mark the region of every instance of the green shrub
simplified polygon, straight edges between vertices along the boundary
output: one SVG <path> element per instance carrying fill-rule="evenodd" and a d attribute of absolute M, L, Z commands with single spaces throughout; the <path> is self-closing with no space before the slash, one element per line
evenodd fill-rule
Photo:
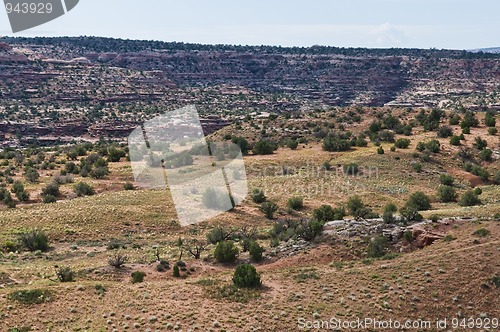
<path fill-rule="evenodd" d="M 50 195 L 45 195 L 42 197 L 43 203 L 44 203 L 48 204 L 57 202 L 57 198 L 55 196 L 48 194 Z"/>
<path fill-rule="evenodd" d="M 472 234 L 474 235 L 482 237 L 485 237 L 489 235 L 490 233 L 489 229 L 481 228 L 477 230 Z"/>
<path fill-rule="evenodd" d="M 303 198 L 301 197 L 291 197 L 293 198 L 289 198 L 287 204 L 288 207 L 294 210 L 299 210 L 303 208 Z"/>
<path fill-rule="evenodd" d="M 473 206 L 481 204 L 481 202 L 478 196 L 474 191 L 470 190 L 463 193 L 458 202 L 460 206 Z"/>
<path fill-rule="evenodd" d="M 393 203 L 388 203 L 384 208 L 384 212 L 392 212 L 394 213 L 398 211 L 398 210 L 397 206 Z"/>
<path fill-rule="evenodd" d="M 491 114 L 490 113 L 486 113 L 485 118 L 485 125 L 488 127 L 495 127 L 496 125 L 496 121 L 495 117 Z"/>
<path fill-rule="evenodd" d="M 263 247 L 259 245 L 256 241 L 255 241 L 251 243 L 249 247 L 249 253 L 252 260 L 252 261 L 257 262 L 258 262 L 262 261 L 263 257 L 263 252 L 265 251 Z"/>
<path fill-rule="evenodd" d="M 496 288 L 500 288 L 500 276 L 496 276 L 496 275 L 491 278 L 491 282 Z"/>
<path fill-rule="evenodd" d="M 378 258 L 383 256 L 387 253 L 386 252 L 388 245 L 388 240 L 383 236 L 379 236 L 374 239 L 370 241 L 367 251 L 368 251 L 368 257 L 373 258 Z"/>
<path fill-rule="evenodd" d="M 220 242 L 230 240 L 232 239 L 232 231 L 226 229 L 222 227 L 216 227 L 207 233 L 207 241 L 212 244 L 217 244 Z"/>
<path fill-rule="evenodd" d="M 409 146 L 411 142 L 409 139 L 403 138 L 399 138 L 401 139 L 397 139 L 394 144 L 396 148 L 403 149 L 407 149 Z"/>
<path fill-rule="evenodd" d="M 52 299 L 51 293 L 49 290 L 41 289 L 35 289 L 31 290 L 22 290 L 13 292 L 8 295 L 8 298 L 11 300 L 16 301 L 22 304 L 28 305 L 45 303 L 46 302 L 50 302 Z"/>
<path fill-rule="evenodd" d="M 452 134 L 453 136 L 453 132 L 452 128 L 451 128 L 447 126 L 440 126 L 437 131 L 438 137 L 442 138 L 446 138 L 451 136 Z"/>
<path fill-rule="evenodd" d="M 422 192 L 416 192 L 411 195 L 410 196 L 406 204 L 406 206 L 410 206 L 415 208 L 418 211 L 430 210 L 431 209 L 431 205 L 429 197 Z"/>
<path fill-rule="evenodd" d="M 352 175 L 353 176 L 358 174 L 359 172 L 359 168 L 358 164 L 354 163 L 350 163 L 343 166 L 344 174 L 348 175 Z"/>
<path fill-rule="evenodd" d="M 408 243 L 412 243 L 414 239 L 414 237 L 412 231 L 407 231 L 405 232 L 404 232 L 403 236 L 404 240 Z"/>
<path fill-rule="evenodd" d="M 86 196 L 90 196 L 95 194 L 95 192 L 92 186 L 88 184 L 83 182 L 79 182 L 79 183 L 75 185 L 74 191 L 78 197 Z"/>
<path fill-rule="evenodd" d="M 324 225 L 322 222 L 315 220 L 301 220 L 299 224 L 296 228 L 295 230 L 297 237 L 298 237 L 306 241 L 310 241 L 314 240 L 317 236 L 321 235 L 323 230 Z"/>
<path fill-rule="evenodd" d="M 96 167 L 91 170 L 90 173 L 89 173 L 92 178 L 97 179 L 102 179 L 108 175 L 109 173 L 109 171 L 107 167 L 102 166 L 100 167 Z"/>
<path fill-rule="evenodd" d="M 348 199 L 347 206 L 348 209 L 350 214 L 354 216 L 358 211 L 365 207 L 364 203 L 362 201 L 358 195 L 351 197 Z"/>
<path fill-rule="evenodd" d="M 421 173 L 422 171 L 422 164 L 420 163 L 414 163 L 412 167 L 413 167 L 414 171 L 418 172 L 416 173 Z"/>
<path fill-rule="evenodd" d="M 50 196 L 58 197 L 60 194 L 59 186 L 57 183 L 53 182 L 48 184 L 47 184 L 45 188 L 42 189 L 42 196 L 43 196 L 52 195 Z"/>
<path fill-rule="evenodd" d="M 34 229 L 23 233 L 19 234 L 18 239 L 20 245 L 30 251 L 36 251 L 41 250 L 39 251 L 46 252 L 49 248 L 48 239 L 44 231 L 38 229 Z"/>
<path fill-rule="evenodd" d="M 388 211 L 384 212 L 382 217 L 385 224 L 391 224 L 395 222 L 396 220 L 396 219 L 393 212 L 391 211 Z"/>
<path fill-rule="evenodd" d="M 498 129 L 493 127 L 494 128 L 488 128 L 488 134 L 494 136 L 497 134 L 498 134 Z"/>
<path fill-rule="evenodd" d="M 342 207 L 336 208 L 332 208 L 332 206 L 328 205 L 322 205 L 322 206 L 318 208 L 313 211 L 313 219 L 321 222 L 325 222 L 335 220 L 340 220 L 344 218 L 346 214 L 345 213 L 345 209 Z"/>
<path fill-rule="evenodd" d="M 256 189 L 253 189 L 251 193 L 251 197 L 253 202 L 258 204 L 262 203 L 266 201 L 266 197 L 263 190 L 255 188 Z"/>
<path fill-rule="evenodd" d="M 255 288 L 261 286 L 261 281 L 259 273 L 256 271 L 255 267 L 249 264 L 241 264 L 236 267 L 232 280 L 235 286 L 242 288 Z"/>
<path fill-rule="evenodd" d="M 456 200 L 457 196 L 457 194 L 454 188 L 450 186 L 444 185 L 443 185 L 438 188 L 437 196 L 440 201 L 444 203 L 452 202 Z"/>
<path fill-rule="evenodd" d="M 253 149 L 253 153 L 256 155 L 268 155 L 273 154 L 273 153 L 276 148 L 276 146 L 272 143 L 267 141 L 261 140 L 254 145 Z"/>
<path fill-rule="evenodd" d="M 481 137 L 476 137 L 473 146 L 479 150 L 481 150 L 487 147 L 487 141 L 482 139 Z"/>
<path fill-rule="evenodd" d="M 450 144 L 454 146 L 460 146 L 461 144 L 461 140 L 459 136 L 458 136 L 455 135 L 450 138 Z"/>
<path fill-rule="evenodd" d="M 274 214 L 278 209 L 278 205 L 272 202 L 263 202 L 260 207 L 260 211 L 269 219 L 273 219 L 274 218 Z"/>
<path fill-rule="evenodd" d="M 21 202 L 27 201 L 29 199 L 29 195 L 26 191 L 22 182 L 18 181 L 13 182 L 12 191 L 16 196 Z"/>
<path fill-rule="evenodd" d="M 493 154 L 492 150 L 488 149 L 484 149 L 480 152 L 480 156 L 481 160 L 486 161 L 491 161 L 492 159 L 492 154 Z"/>
<path fill-rule="evenodd" d="M 133 184 L 129 182 L 128 182 L 126 183 L 125 183 L 123 187 L 124 187 L 124 190 L 135 190 L 135 188 Z"/>
<path fill-rule="evenodd" d="M 215 249 L 214 254 L 215 257 L 218 263 L 231 263 L 235 262 L 239 253 L 239 250 L 237 249 L 232 241 L 223 241 L 218 243 Z"/>
<path fill-rule="evenodd" d="M 173 275 L 174 277 L 179 278 L 180 276 L 180 272 L 179 267 L 178 265 L 174 265 L 173 270 Z"/>
<path fill-rule="evenodd" d="M 288 145 L 286 146 L 292 150 L 296 150 L 298 148 L 298 144 L 299 144 L 297 140 L 289 140 L 287 144 Z"/>
<path fill-rule="evenodd" d="M 381 155 L 385 154 L 385 151 L 381 145 L 379 148 L 378 146 L 377 153 L 377 154 Z"/>
<path fill-rule="evenodd" d="M 131 274 L 132 279 L 132 283 L 142 283 L 146 274 L 147 273 L 145 273 L 141 271 L 136 271 Z"/>
<path fill-rule="evenodd" d="M 347 151 L 351 149 L 351 142 L 342 136 L 338 134 L 329 134 L 328 136 L 324 138 L 323 143 L 323 150 L 331 152 L 336 152 Z"/>
<path fill-rule="evenodd" d="M 452 186 L 454 184 L 454 180 L 455 180 L 451 175 L 445 174 L 441 174 L 439 179 L 441 184 L 444 185 L 448 186 Z"/>
<path fill-rule="evenodd" d="M 62 282 L 73 282 L 74 280 L 74 272 L 68 267 L 60 267 L 56 266 L 56 275 L 59 281 Z"/>
<path fill-rule="evenodd" d="M 109 258 L 108 260 L 108 264 L 116 269 L 123 267 L 123 266 L 128 260 L 128 256 L 124 255 L 120 253 L 116 253 L 116 254 Z"/>
<path fill-rule="evenodd" d="M 474 193 L 479 196 L 480 195 L 483 193 L 482 189 L 480 187 L 476 187 L 475 189 L 474 187 Z"/>
<path fill-rule="evenodd" d="M 415 207 L 411 206 L 406 206 L 400 209 L 400 211 L 401 216 L 402 216 L 406 222 L 417 222 L 423 220 L 423 216 L 422 215 L 418 213 L 418 211 Z"/>

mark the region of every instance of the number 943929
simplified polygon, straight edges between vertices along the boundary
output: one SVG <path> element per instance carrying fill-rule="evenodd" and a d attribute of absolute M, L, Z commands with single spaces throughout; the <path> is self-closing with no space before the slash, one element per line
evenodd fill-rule
<path fill-rule="evenodd" d="M 23 3 L 17 3 L 13 4 L 8 2 L 4 5 L 8 14 L 14 13 L 21 14 L 49 14 L 53 12 L 53 7 L 51 3 L 38 3 L 34 2 L 30 3 L 29 2 Z"/>

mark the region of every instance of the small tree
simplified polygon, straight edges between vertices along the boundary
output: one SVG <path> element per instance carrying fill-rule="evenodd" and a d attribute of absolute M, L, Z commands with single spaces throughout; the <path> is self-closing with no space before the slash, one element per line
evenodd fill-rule
<path fill-rule="evenodd" d="M 95 192 L 92 186 L 88 184 L 83 182 L 79 182 L 79 183 L 75 185 L 74 191 L 77 196 L 79 197 L 86 196 L 90 196 L 95 194 Z"/>
<path fill-rule="evenodd" d="M 128 260 L 128 258 L 127 256 L 120 253 L 117 253 L 108 259 L 108 264 L 116 269 L 118 269 L 122 267 Z"/>
<path fill-rule="evenodd" d="M 173 275 L 174 277 L 179 278 L 180 276 L 180 272 L 179 267 L 178 265 L 174 265 L 173 270 Z"/>
<path fill-rule="evenodd" d="M 216 227 L 210 231 L 207 235 L 207 239 L 210 244 L 217 244 L 220 242 L 229 240 L 233 238 L 235 231 L 231 229 L 227 229 L 222 227 Z"/>
<path fill-rule="evenodd" d="M 45 252 L 49 250 L 48 238 L 44 231 L 37 229 L 33 229 L 23 233 L 19 234 L 18 240 L 21 246 L 31 251 L 35 251 L 39 250 Z"/>
<path fill-rule="evenodd" d="M 219 263 L 231 263 L 235 262 L 239 253 L 239 250 L 237 249 L 232 241 L 223 241 L 218 243 L 214 252 L 214 255 L 216 259 Z"/>
<path fill-rule="evenodd" d="M 258 244 L 259 243 L 255 241 L 251 243 L 249 247 L 249 253 L 252 260 L 252 261 L 257 262 L 258 262 L 262 261 L 263 257 L 264 248 Z"/>
<path fill-rule="evenodd" d="M 459 200 L 459 205 L 462 206 L 473 206 L 481 204 L 481 202 L 478 196 L 474 191 L 470 190 L 462 194 L 462 195 Z"/>
<path fill-rule="evenodd" d="M 265 215 L 268 219 L 272 219 L 274 218 L 274 214 L 278 209 L 278 205 L 272 202 L 263 202 L 260 207 L 260 211 L 265 214 Z"/>
<path fill-rule="evenodd" d="M 254 145 L 253 149 L 253 153 L 256 155 L 266 155 L 273 154 L 274 151 L 276 147 L 275 146 L 273 143 L 267 141 L 261 140 Z"/>
<path fill-rule="evenodd" d="M 292 197 L 288 199 L 287 206 L 292 209 L 295 210 L 299 210 L 303 208 L 303 198 L 301 197 Z"/>
<path fill-rule="evenodd" d="M 187 244 L 186 247 L 187 252 L 192 255 L 195 259 L 199 259 L 201 258 L 201 254 L 206 250 L 207 244 L 206 242 L 198 240 L 194 240 Z"/>
<path fill-rule="evenodd" d="M 455 190 L 452 186 L 443 185 L 438 188 L 437 196 L 440 201 L 444 203 L 452 202 L 456 200 L 457 195 Z"/>
<path fill-rule="evenodd" d="M 378 258 L 384 256 L 386 252 L 388 245 L 388 240 L 383 236 L 379 236 L 374 239 L 370 241 L 367 251 L 368 251 L 368 256 L 372 258 Z"/>
<path fill-rule="evenodd" d="M 239 264 L 236 269 L 232 279 L 235 286 L 243 288 L 255 288 L 261 286 L 261 281 L 259 273 L 256 271 L 255 267 L 249 264 Z"/>
<path fill-rule="evenodd" d="M 254 202 L 258 204 L 262 203 L 266 201 L 266 197 L 263 191 L 263 190 L 255 188 L 255 189 L 252 190 L 251 197 L 253 201 Z"/>
<path fill-rule="evenodd" d="M 429 210 L 431 209 L 431 205 L 429 197 L 422 192 L 414 192 L 409 198 L 406 204 L 408 206 L 414 207 L 417 211 Z"/>

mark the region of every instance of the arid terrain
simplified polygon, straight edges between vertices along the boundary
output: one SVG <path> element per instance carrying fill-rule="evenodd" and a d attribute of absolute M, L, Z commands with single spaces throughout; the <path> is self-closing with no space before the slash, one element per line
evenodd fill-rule
<path fill-rule="evenodd" d="M 434 325 L 408 328 L 415 331 L 495 331 L 500 317 L 500 222 L 499 55 L 452 51 L 333 49 L 328 48 L 292 49 L 213 46 L 92 39 L 4 39 L 0 53 L 1 94 L 0 125 L 0 331 L 302 331 L 301 323 L 365 320 L 430 321 Z M 242 204 L 206 222 L 181 228 L 169 190 L 140 189 L 134 182 L 126 136 L 144 120 L 186 104 L 197 105 L 209 141 L 238 144 L 243 152 L 250 194 Z M 257 268 L 261 285 L 240 286 L 234 272 L 248 264 Z M 169 166 L 189 172 L 193 161 Z M 446 329 L 435 327 L 436 319 L 448 319 Z M 217 161 L 231 158 L 224 151 Z M 195 193 L 205 203 L 206 193 Z M 248 272 L 246 282 L 255 276 Z"/>

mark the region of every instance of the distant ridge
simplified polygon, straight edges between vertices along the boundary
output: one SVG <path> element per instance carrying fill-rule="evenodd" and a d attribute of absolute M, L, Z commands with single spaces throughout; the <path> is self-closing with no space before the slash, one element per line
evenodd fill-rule
<path fill-rule="evenodd" d="M 500 47 L 493 47 L 491 48 L 486 48 L 471 50 L 471 52 L 479 53 L 479 52 L 495 54 L 500 54 Z"/>

